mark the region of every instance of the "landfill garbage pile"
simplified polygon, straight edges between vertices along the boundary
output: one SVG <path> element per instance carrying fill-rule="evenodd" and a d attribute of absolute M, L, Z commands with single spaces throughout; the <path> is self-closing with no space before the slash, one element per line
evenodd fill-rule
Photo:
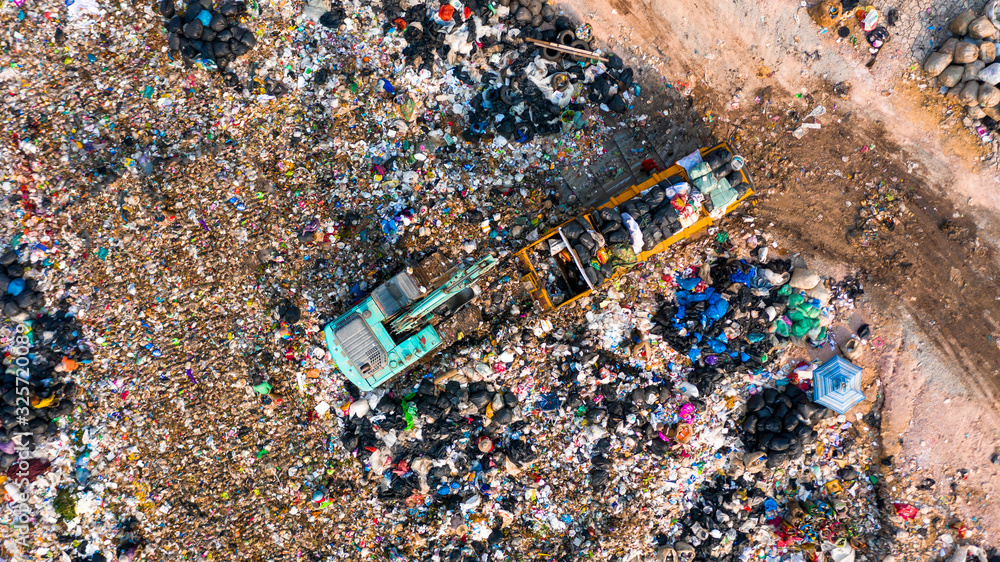
<path fill-rule="evenodd" d="M 60 310 L 53 314 L 44 314 L 30 322 L 31 338 L 12 329 L 5 350 L 5 363 L 11 364 L 0 379 L 0 414 L 3 428 L 0 432 L 0 469 L 5 470 L 12 466 L 20 456 L 15 449 L 15 434 L 21 435 L 16 440 L 26 446 L 39 449 L 44 443 L 57 438 L 61 425 L 74 408 L 74 401 L 79 389 L 71 374 L 82 364 L 92 361 L 91 351 L 82 341 L 82 328 L 76 319 Z M 15 358 L 24 354 L 31 358 L 22 368 Z M 17 343 L 19 335 L 31 344 L 23 346 Z M 27 350 L 30 355 L 17 352 Z M 21 389 L 27 389 L 26 396 Z"/>
<path fill-rule="evenodd" d="M 385 279 L 404 258 L 435 243 L 465 256 L 512 246 L 566 219 L 552 184 L 556 160 L 584 161 L 600 143 L 601 114 L 628 110 L 638 92 L 634 74 L 616 56 L 596 50 L 588 28 L 561 20 L 553 7 L 536 0 L 504 6 L 429 3 L 389 12 L 389 4 L 277 4 L 258 14 L 252 4 L 210 3 L 160 4 L 160 9 L 77 0 L 64 11 L 0 8 L 16 35 L 19 63 L 0 70 L 14 141 L 0 147 L 5 173 L 2 234 L 18 233 L 31 248 L 23 278 L 36 301 L 13 316 L 31 322 L 40 384 L 32 387 L 34 427 L 43 427 L 26 497 L 6 489 L 8 504 L 24 500 L 38 521 L 27 534 L 30 555 L 89 559 L 231 556 L 274 559 L 450 558 L 615 558 L 633 550 L 652 551 L 642 540 L 686 517 L 687 499 L 741 447 L 738 423 L 746 389 L 726 375 L 768 368 L 773 355 L 756 346 L 782 344 L 751 286 L 725 293 L 735 271 L 766 280 L 768 274 L 724 261 L 705 274 L 720 295 L 737 297 L 713 324 L 692 317 L 689 331 L 741 326 L 746 312 L 754 328 L 727 335 L 724 353 L 704 349 L 692 372 L 686 354 L 678 358 L 645 331 L 642 304 L 610 293 L 537 324 L 510 275 L 491 286 L 489 337 L 462 340 L 379 395 L 352 395 L 323 346 L 321 328 L 333 313 Z M 634 206 L 570 232 L 573 249 L 588 258 L 587 280 L 600 282 L 610 263 L 634 261 L 632 217 L 644 248 L 691 222 L 691 209 L 715 213 L 741 190 L 733 157 L 719 152 L 692 176 L 701 186 L 664 183 Z M 850 429 L 840 419 L 835 427 L 818 427 L 822 463 L 843 461 Z M 653 292 L 662 272 L 623 278 L 629 289 Z M 593 51 L 587 56 L 520 42 L 525 38 Z M 42 310 L 41 293 L 51 303 L 65 297 L 74 304 L 65 314 Z M 414 389 L 415 378 L 456 370 L 467 380 L 425 379 Z M 200 84 L 211 62 L 226 74 Z M 765 296 L 778 312 L 783 298 L 769 287 Z M 50 64 L 53 45 L 65 51 L 64 64 Z M 556 150 L 543 137 L 565 131 Z M 614 244 L 601 231 L 614 222 Z"/>
<path fill-rule="evenodd" d="M 256 44 L 256 39 L 251 31 L 240 25 L 240 16 L 247 14 L 246 2 L 238 1 L 222 3 L 213 11 L 213 0 L 190 0 L 183 9 L 178 9 L 173 0 L 160 0 L 158 7 L 160 14 L 167 19 L 168 45 L 171 52 L 180 54 L 186 66 L 193 66 L 195 60 L 200 59 L 211 62 L 221 71 L 226 69 L 230 63 L 238 57 L 247 54 Z"/>
<path fill-rule="evenodd" d="M 422 506 L 439 504 L 471 510 L 480 502 L 480 494 L 487 494 L 491 486 L 487 483 L 498 471 L 519 472 L 522 466 L 534 458 L 530 443 L 520 438 L 520 429 L 528 423 L 520 419 L 517 397 L 510 390 L 503 391 L 481 381 L 464 384 L 450 379 L 441 389 L 428 379 L 424 379 L 416 390 L 399 400 L 387 394 L 354 400 L 347 406 L 341 441 L 346 451 L 371 468 L 372 478 L 379 478 L 379 498 Z"/>
<path fill-rule="evenodd" d="M 858 427 L 867 432 L 872 429 L 866 424 L 851 424 L 840 415 L 832 425 L 823 424 L 813 451 L 801 460 L 772 471 L 768 480 L 756 480 L 755 484 L 765 492 L 764 510 L 751 542 L 742 549 L 742 556 L 766 554 L 776 560 L 811 560 L 821 552 L 833 560 L 848 560 L 872 551 L 877 545 L 884 503 L 881 497 L 872 491 L 879 478 L 873 474 L 866 477 L 861 467 L 873 467 L 872 450 L 864 446 Z M 736 474 L 741 472 L 758 473 L 765 467 L 762 453 L 748 453 L 743 456 L 743 463 L 735 462 L 729 471 Z"/>
<path fill-rule="evenodd" d="M 613 54 L 604 55 L 592 45 L 589 25 L 578 26 L 565 16 L 556 16 L 553 6 L 540 0 L 523 0 L 509 5 L 473 2 L 457 8 L 448 2 L 420 4 L 405 9 L 395 4 L 386 5 L 384 31 L 399 33 L 406 44 L 401 51 L 406 65 L 416 69 L 420 77 L 429 77 L 437 64 L 444 63 L 451 68 L 450 75 L 462 85 L 475 87 L 475 95 L 449 108 L 465 117 L 466 124 L 461 137 L 468 142 L 478 142 L 498 135 L 508 142 L 527 143 L 537 135 L 544 136 L 586 127 L 588 119 L 584 114 L 588 102 L 607 111 L 624 113 L 631 107 L 640 89 L 634 82 L 634 72 Z M 332 26 L 343 20 L 339 14 L 326 15 L 321 23 Z M 395 96 L 397 87 L 386 80 L 383 85 L 387 93 Z M 569 53 L 560 50 L 559 46 L 576 50 Z"/>
<path fill-rule="evenodd" d="M 653 318 L 654 326 L 650 332 L 661 337 L 677 352 L 708 369 L 696 370 L 692 382 L 709 394 L 713 373 L 731 372 L 739 367 L 753 369 L 762 366 L 770 349 L 779 344 L 768 321 L 787 300 L 786 294 L 782 294 L 790 264 L 782 259 L 763 264 L 734 259 L 698 269 L 692 267 L 676 273 L 671 279 L 674 285 L 673 302 L 664 303 Z"/>
<path fill-rule="evenodd" d="M 819 434 L 811 426 L 832 412 L 813 402 L 810 396 L 796 385 L 788 385 L 780 392 L 774 388 L 768 388 L 761 392 L 751 396 L 746 405 L 747 413 L 740 425 L 741 437 L 747 450 L 767 452 L 767 468 L 778 468 L 786 459 L 799 460 L 808 446 L 814 443 Z"/>
<path fill-rule="evenodd" d="M 45 296 L 39 289 L 38 280 L 32 276 L 33 270 L 31 266 L 23 264 L 19 260 L 17 252 L 12 249 L 0 256 L 0 264 L 3 268 L 0 272 L 0 289 L 3 293 L 1 304 L 3 316 L 9 320 L 22 321 L 28 317 L 29 313 L 45 305 Z"/>
<path fill-rule="evenodd" d="M 588 102 L 605 110 L 624 114 L 632 105 L 640 90 L 633 82 L 633 71 L 625 66 L 617 55 L 609 55 L 607 64 L 589 65 L 582 60 L 574 61 L 548 55 L 550 48 L 543 47 L 541 56 L 530 50 L 522 51 L 517 57 L 487 70 L 483 77 L 483 88 L 469 103 L 471 110 L 467 115 L 469 126 L 463 133 L 464 141 L 477 142 L 487 135 L 494 132 L 509 141 L 521 143 L 529 142 L 537 135 L 545 136 L 583 128 L 588 124 L 584 113 Z M 556 22 L 557 27 L 551 31 L 564 41 L 573 39 L 572 24 L 565 18 L 559 18 Z"/>
<path fill-rule="evenodd" d="M 1000 63 L 995 62 L 997 57 L 996 43 L 998 26 L 997 2 L 990 1 L 981 16 L 971 9 L 964 10 L 947 27 L 953 35 L 936 51 L 930 54 L 922 67 L 928 75 L 935 78 L 945 96 L 966 107 L 968 118 L 979 119 L 988 117 L 994 121 L 1000 121 L 1000 90 L 996 86 L 1000 81 Z"/>
<path fill-rule="evenodd" d="M 715 560 L 725 562 L 742 560 L 742 551 L 758 532 L 760 519 L 765 513 L 765 493 L 754 485 L 753 480 L 741 476 L 733 480 L 718 473 L 699 489 L 690 509 L 676 525 L 681 529 L 671 536 L 664 533 L 656 537 L 658 560 Z"/>

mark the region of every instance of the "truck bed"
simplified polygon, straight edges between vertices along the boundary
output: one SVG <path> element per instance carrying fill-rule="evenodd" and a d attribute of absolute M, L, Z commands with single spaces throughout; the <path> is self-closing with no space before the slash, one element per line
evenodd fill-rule
<path fill-rule="evenodd" d="M 547 241 L 561 235 L 559 230 L 582 217 L 593 228 L 594 222 L 589 218 L 594 209 L 589 209 L 579 217 L 570 220 L 547 232 L 536 241 L 521 250 L 516 254 L 523 267 L 521 281 L 529 291 L 535 304 L 544 311 L 556 309 L 592 294 L 593 289 L 589 288 L 558 303 L 554 303 L 538 270 L 539 266 L 535 255 L 539 248 L 547 248 Z M 678 176 L 688 183 L 692 184 L 687 172 L 683 167 L 676 163 L 664 171 L 653 175 L 646 181 L 627 188 L 595 209 L 617 208 L 624 203 L 637 197 L 666 179 Z M 702 206 L 698 220 L 650 248 L 644 248 L 636 256 L 636 262 L 643 262 L 673 245 L 702 231 L 716 222 Z M 745 167 L 738 171 L 739 176 L 748 186 L 747 191 L 730 204 L 720 213 L 723 216 L 735 210 L 739 205 L 753 194 L 753 183 Z M 732 154 L 734 150 L 724 142 L 715 146 L 699 149 L 701 156 L 705 156 L 719 149 L 725 149 Z M 623 274 L 625 268 L 617 268 L 609 278 Z M 574 259 L 579 264 L 579 256 L 573 249 L 568 248 Z"/>

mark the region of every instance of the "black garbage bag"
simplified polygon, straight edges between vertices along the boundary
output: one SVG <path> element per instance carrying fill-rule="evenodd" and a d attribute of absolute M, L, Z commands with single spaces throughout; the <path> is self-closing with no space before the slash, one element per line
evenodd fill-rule
<path fill-rule="evenodd" d="M 664 189 L 654 185 L 654 188 L 650 189 L 642 198 L 650 207 L 652 209 L 656 209 L 666 202 L 666 195 Z"/>
<path fill-rule="evenodd" d="M 505 451 L 509 458 L 520 465 L 532 462 L 536 456 L 532 445 L 522 439 L 511 439 L 505 448 Z"/>
<path fill-rule="evenodd" d="M 511 408 L 504 407 L 494 412 L 492 419 L 495 422 L 501 425 L 506 425 L 510 424 L 513 420 L 513 412 Z"/>
<path fill-rule="evenodd" d="M 215 41 L 213 44 L 213 48 L 216 58 L 225 58 L 232 54 L 228 43 L 223 41 Z"/>
<path fill-rule="evenodd" d="M 633 82 L 633 77 L 634 73 L 631 68 L 625 68 L 620 74 L 618 79 L 622 83 L 623 87 L 628 88 Z"/>
<path fill-rule="evenodd" d="M 769 432 L 761 432 L 759 431 L 757 435 L 757 443 L 760 449 L 769 449 L 770 445 L 776 434 Z"/>
<path fill-rule="evenodd" d="M 202 33 L 201 40 L 204 42 L 213 42 L 216 38 L 216 32 L 212 30 L 212 29 L 208 27 L 204 27 Z"/>
<path fill-rule="evenodd" d="M 780 433 L 773 438 L 768 445 L 768 450 L 773 451 L 786 451 L 796 440 L 792 435 L 784 433 Z"/>
<path fill-rule="evenodd" d="M 681 225 L 678 223 L 666 223 L 668 224 L 661 225 L 660 228 L 661 233 L 665 239 L 669 238 L 677 233 L 681 230 Z"/>
<path fill-rule="evenodd" d="M 37 293 L 28 289 L 26 289 L 13 298 L 14 300 L 20 308 L 25 309 L 29 308 L 34 304 L 36 297 Z"/>
<path fill-rule="evenodd" d="M 592 82 L 589 94 L 588 95 L 588 101 L 595 104 L 606 103 L 611 97 L 610 91 L 611 89 L 611 84 L 608 79 L 604 75 L 600 75 Z"/>
<path fill-rule="evenodd" d="M 175 8 L 173 0 L 161 0 L 158 5 L 158 10 L 164 18 L 172 18 L 175 13 Z"/>
<path fill-rule="evenodd" d="M 603 408 L 589 408 L 586 413 L 585 416 L 588 421 L 595 424 L 599 423 L 606 418 L 607 411 Z"/>
<path fill-rule="evenodd" d="M 284 83 L 279 81 L 273 81 L 269 79 L 265 81 L 265 90 L 267 94 L 275 97 L 279 97 L 285 94 L 288 90 Z"/>
<path fill-rule="evenodd" d="M 215 41 L 223 41 L 227 43 L 233 39 L 232 31 L 227 28 L 220 31 L 216 34 Z"/>
<path fill-rule="evenodd" d="M 169 21 L 167 25 L 167 30 L 172 33 L 178 33 L 182 30 L 184 23 L 183 19 L 179 16 L 175 15 Z"/>
<path fill-rule="evenodd" d="M 201 47 L 199 55 L 202 58 L 209 60 L 214 60 L 215 57 L 212 43 L 210 42 L 201 41 Z"/>
<path fill-rule="evenodd" d="M 214 32 L 219 32 L 228 27 L 228 23 L 225 16 L 217 13 L 213 15 L 210 21 L 209 26 Z"/>
<path fill-rule="evenodd" d="M 11 301 L 9 301 L 4 304 L 2 309 L 3 315 L 9 318 L 16 315 L 21 311 L 17 304 Z"/>
<path fill-rule="evenodd" d="M 613 111 L 617 113 L 625 113 L 628 109 L 628 105 L 620 94 L 615 94 L 607 103 L 608 107 Z"/>
<path fill-rule="evenodd" d="M 327 83 L 329 76 L 329 72 L 324 68 L 322 68 L 313 73 L 313 81 L 318 85 L 323 85 Z"/>
<path fill-rule="evenodd" d="M 788 412 L 783 419 L 783 426 L 784 430 L 788 432 L 792 432 L 796 429 L 800 422 L 799 418 L 796 412 Z"/>
<path fill-rule="evenodd" d="M 598 467 L 593 467 L 589 472 L 591 483 L 591 488 L 596 491 L 601 491 L 606 488 L 610 480 L 610 476 L 606 469 Z"/>
<path fill-rule="evenodd" d="M 575 221 L 568 223 L 563 229 L 563 232 L 570 241 L 575 240 L 584 233 L 584 229 L 580 224 Z"/>
<path fill-rule="evenodd" d="M 200 20 L 196 19 L 185 24 L 183 28 L 183 32 L 185 36 L 191 39 L 201 39 L 204 31 L 203 26 Z"/>
<path fill-rule="evenodd" d="M 718 181 L 720 181 L 728 176 L 732 171 L 731 164 L 725 163 L 717 169 L 712 172 L 713 177 Z"/>
<path fill-rule="evenodd" d="M 619 212 L 613 208 L 602 208 L 597 211 L 597 213 L 600 217 L 603 224 L 622 225 L 622 219 Z"/>
<path fill-rule="evenodd" d="M 783 419 L 789 412 L 789 408 L 783 403 L 777 400 L 773 406 L 773 416 L 779 419 Z"/>
<path fill-rule="evenodd" d="M 796 406 L 796 410 L 804 417 L 808 419 L 812 422 L 818 421 L 825 413 L 825 407 L 814 402 L 809 401 L 800 403 Z"/>
<path fill-rule="evenodd" d="M 485 409 L 487 405 L 491 402 L 492 398 L 489 392 L 484 390 L 475 393 L 471 393 L 469 397 L 469 401 L 481 410 Z"/>
<path fill-rule="evenodd" d="M 438 392 L 437 389 L 431 380 L 423 379 L 420 383 L 418 387 L 418 393 L 423 396 L 436 396 Z"/>
<path fill-rule="evenodd" d="M 338 28 L 343 23 L 345 15 L 341 8 L 338 12 L 328 11 L 321 15 L 318 22 L 325 27 L 332 29 Z"/>
<path fill-rule="evenodd" d="M 597 467 L 606 468 L 610 467 L 613 463 L 610 459 L 603 455 L 595 455 L 591 460 L 592 465 Z"/>
<path fill-rule="evenodd" d="M 241 56 L 249 51 L 249 49 L 246 45 L 235 38 L 232 38 L 229 43 L 231 52 L 237 56 Z"/>
<path fill-rule="evenodd" d="M 664 456 L 670 453 L 670 443 L 661 439 L 658 437 L 654 437 L 649 441 L 648 449 L 651 454 L 658 456 Z"/>

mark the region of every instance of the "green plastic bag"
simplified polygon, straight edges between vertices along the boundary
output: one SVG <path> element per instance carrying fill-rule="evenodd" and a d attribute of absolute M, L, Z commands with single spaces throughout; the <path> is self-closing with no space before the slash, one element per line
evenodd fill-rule
<path fill-rule="evenodd" d="M 791 335 L 795 337 L 802 337 L 807 334 L 810 328 L 809 324 L 805 323 L 794 323 L 791 329 Z"/>
<path fill-rule="evenodd" d="M 785 285 L 781 286 L 778 291 L 778 294 L 782 296 L 789 296 L 792 290 L 790 286 L 791 285 Z"/>
<path fill-rule="evenodd" d="M 796 308 L 804 302 L 804 296 L 800 293 L 796 293 L 789 296 L 788 303 L 788 308 Z"/>
<path fill-rule="evenodd" d="M 406 430 L 411 430 L 414 426 L 414 418 L 417 413 L 417 408 L 415 404 L 410 402 L 418 393 L 412 392 L 404 397 L 401 404 L 404 411 L 404 415 L 407 423 Z"/>
<path fill-rule="evenodd" d="M 785 337 L 789 337 L 789 328 L 787 323 L 783 319 L 779 318 L 772 323 L 775 329 L 775 333 L 780 336 Z"/>
<path fill-rule="evenodd" d="M 785 314 L 794 324 L 800 323 L 806 318 L 802 311 L 798 309 L 791 309 Z"/>

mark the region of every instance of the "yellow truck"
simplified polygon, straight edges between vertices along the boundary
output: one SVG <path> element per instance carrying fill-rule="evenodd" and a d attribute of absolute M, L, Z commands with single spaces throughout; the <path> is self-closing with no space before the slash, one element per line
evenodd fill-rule
<path fill-rule="evenodd" d="M 516 254 L 522 271 L 521 281 L 530 292 L 535 305 L 543 311 L 553 310 L 590 295 L 607 280 L 622 274 L 630 264 L 645 261 L 676 243 L 706 229 L 715 221 L 736 208 L 753 193 L 753 184 L 742 159 L 726 142 L 701 149 L 597 207 L 554 228 Z"/>

